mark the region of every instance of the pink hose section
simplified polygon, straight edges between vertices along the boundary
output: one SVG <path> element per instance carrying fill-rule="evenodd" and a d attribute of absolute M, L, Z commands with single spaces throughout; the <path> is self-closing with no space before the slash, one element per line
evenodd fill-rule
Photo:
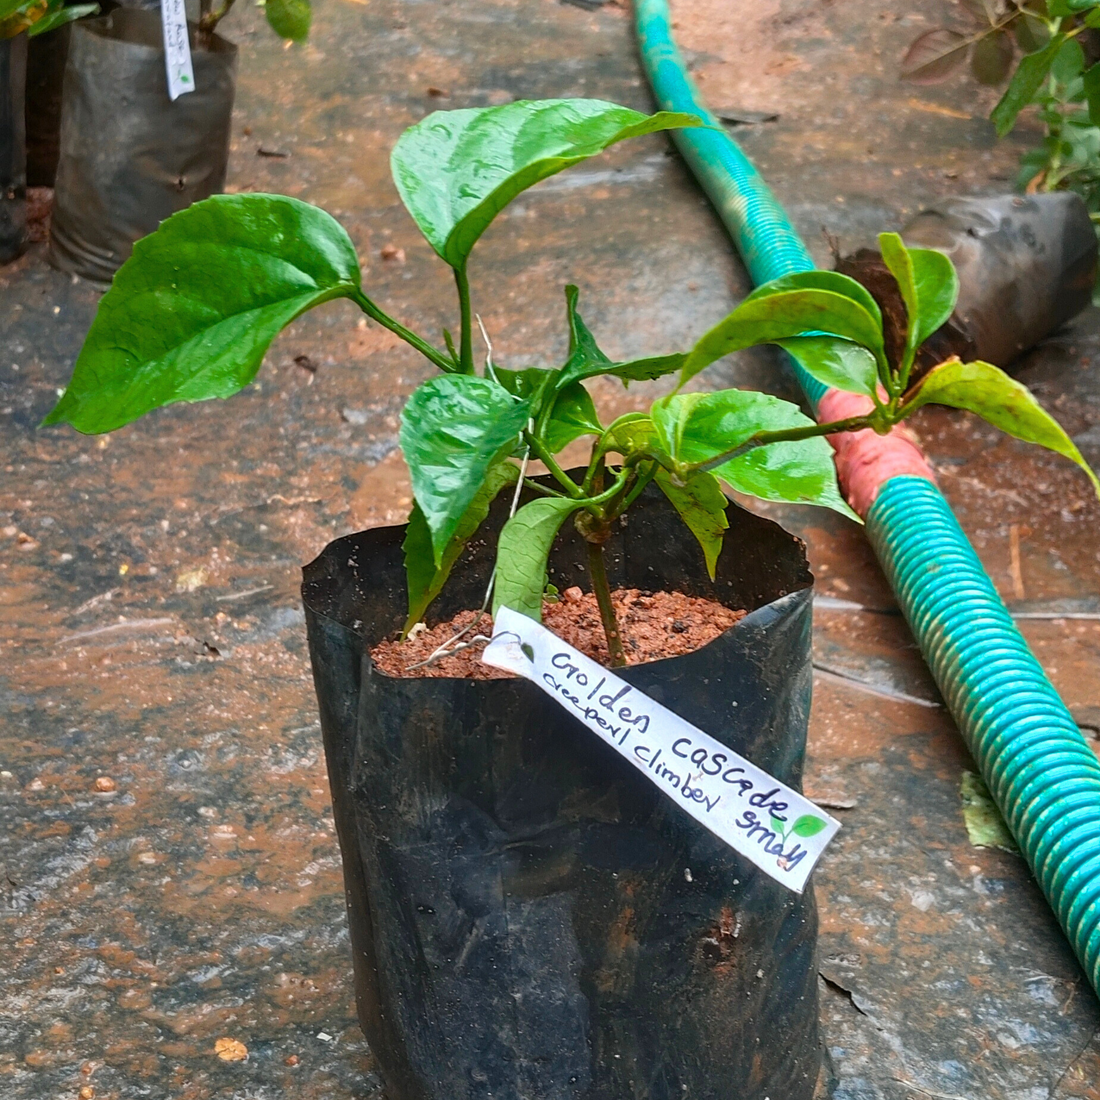
<path fill-rule="evenodd" d="M 885 437 L 869 429 L 832 435 L 828 439 L 834 449 L 839 480 L 849 504 L 861 517 L 865 516 L 875 500 L 881 486 L 890 479 L 899 476 L 920 477 L 935 484 L 935 475 L 924 457 L 913 433 L 903 425 L 898 425 Z M 844 419 L 870 412 L 874 405 L 869 397 L 830 389 L 817 404 L 817 420 L 826 422 Z"/>

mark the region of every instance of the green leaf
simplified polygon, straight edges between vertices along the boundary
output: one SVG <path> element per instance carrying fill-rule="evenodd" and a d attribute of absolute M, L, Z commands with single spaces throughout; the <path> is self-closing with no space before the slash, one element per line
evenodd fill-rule
<path fill-rule="evenodd" d="M 415 503 L 406 530 L 406 535 L 402 545 L 406 569 L 409 613 L 402 630 L 402 637 L 423 617 L 425 611 L 441 590 L 466 544 L 487 516 L 492 503 L 501 490 L 517 481 L 519 472 L 515 465 L 505 461 L 491 466 L 482 485 L 456 527 L 455 533 L 444 550 L 438 568 L 435 563 L 430 529 L 419 505 Z"/>
<path fill-rule="evenodd" d="M 1100 126 L 1100 62 L 1096 62 L 1083 74 L 1083 86 L 1088 108 L 1088 116 L 1091 123 L 1095 126 Z"/>
<path fill-rule="evenodd" d="M 410 471 L 414 497 L 422 510 L 431 534 L 434 565 L 441 567 L 444 552 L 487 477 L 488 470 L 511 451 L 530 414 L 527 401 L 516 401 L 502 386 L 490 380 L 470 375 L 449 374 L 431 379 L 416 389 L 403 409 L 399 441 Z"/>
<path fill-rule="evenodd" d="M 796 835 L 803 838 L 809 838 L 816 835 L 826 828 L 827 822 L 814 815 L 801 815 L 794 823 L 791 831 Z"/>
<path fill-rule="evenodd" d="M 991 113 L 991 117 L 999 137 L 1004 137 L 1012 128 L 1020 111 L 1032 101 L 1049 73 L 1056 57 L 1066 39 L 1065 34 L 1056 34 L 1042 49 L 1024 56 L 1020 61 L 1006 91 Z"/>
<path fill-rule="evenodd" d="M 434 112 L 402 134 L 391 155 L 391 170 L 403 202 L 436 252 L 453 267 L 462 267 L 474 244 L 496 215 L 518 194 L 540 181 L 597 154 L 620 140 L 668 129 L 702 125 L 696 116 L 663 112 L 650 116 L 598 99 L 518 101 L 504 106 Z"/>
<path fill-rule="evenodd" d="M 541 622 L 542 599 L 545 586 L 549 552 L 562 523 L 580 505 L 572 499 L 547 497 L 537 499 L 523 506 L 503 527 L 498 544 L 493 605 L 493 616 L 504 606 L 527 616 Z"/>
<path fill-rule="evenodd" d="M 1082 75 L 1085 65 L 1085 56 L 1082 46 L 1076 38 L 1071 38 L 1065 41 L 1055 57 L 1051 67 L 1051 74 L 1055 80 L 1064 85 L 1070 83 Z"/>
<path fill-rule="evenodd" d="M 1013 437 L 1045 447 L 1070 459 L 1085 471 L 1100 497 L 1100 482 L 1066 432 L 1039 404 L 1025 386 L 991 364 L 979 361 L 965 364 L 954 359 L 934 368 L 922 381 L 915 395 L 904 407 L 906 413 L 927 404 L 942 404 L 972 412 Z"/>
<path fill-rule="evenodd" d="M 265 11 L 269 23 L 276 34 L 285 39 L 300 41 L 306 39 L 310 30 L 312 15 L 310 0 L 266 0 Z"/>
<path fill-rule="evenodd" d="M 960 792 L 964 821 L 970 843 L 977 847 L 996 847 L 1018 854 L 1019 849 L 995 802 L 980 775 L 969 771 L 963 771 L 960 786 Z"/>
<path fill-rule="evenodd" d="M 866 349 L 852 342 L 829 336 L 804 336 L 776 342 L 793 357 L 806 372 L 826 385 L 843 391 L 872 396 L 878 381 L 877 365 L 874 356 Z"/>
<path fill-rule="evenodd" d="M 659 467 L 654 479 L 698 541 L 703 551 L 709 577 L 714 580 L 717 560 L 724 543 L 724 533 L 729 525 L 725 510 L 729 502 L 722 491 L 717 478 L 708 473 L 697 474 L 681 486 L 675 484 L 667 470 Z"/>
<path fill-rule="evenodd" d="M 59 27 L 87 16 L 97 14 L 100 10 L 99 4 L 95 3 L 77 5 L 66 7 L 61 0 L 55 0 L 49 7 L 47 14 L 31 26 L 27 32 L 28 38 L 49 32 Z"/>
<path fill-rule="evenodd" d="M 942 252 L 926 249 L 908 249 L 897 233 L 881 233 L 878 238 L 883 260 L 897 281 L 908 315 L 906 354 L 911 355 L 951 316 L 958 294 L 958 278 L 951 260 Z"/>
<path fill-rule="evenodd" d="M 687 353 L 677 353 L 615 363 L 598 347 L 594 338 L 577 311 L 578 290 L 571 285 L 565 288 L 567 303 L 567 315 L 570 331 L 569 355 L 561 370 L 557 386 L 562 387 L 572 382 L 603 375 L 618 377 L 626 383 L 631 381 L 651 380 L 680 370 Z"/>
<path fill-rule="evenodd" d="M 863 307 L 881 327 L 882 321 L 880 308 L 870 292 L 858 281 L 838 272 L 818 270 L 791 273 L 773 280 L 752 291 L 745 301 L 752 300 L 787 291 L 805 289 L 816 289 L 828 291 L 847 297 Z"/>
<path fill-rule="evenodd" d="M 538 420 L 544 401 L 553 399 L 553 405 L 543 431 L 543 438 L 554 455 L 576 438 L 591 434 L 602 435 L 603 429 L 590 395 L 579 382 L 567 385 L 554 395 L 555 384 L 560 384 L 560 372 L 537 368 L 529 368 L 517 371 L 494 368 L 494 375 L 509 392 L 530 402 L 530 416 Z"/>
<path fill-rule="evenodd" d="M 76 363 L 71 383 L 43 425 L 66 422 L 85 434 L 111 431 L 164 404 L 229 397 L 253 379 L 274 336 L 298 315 L 321 303 L 358 292 L 360 275 L 355 249 L 342 227 L 323 210 L 284 196 L 252 194 L 212 197 L 168 218 L 154 233 L 138 241 L 101 303 Z"/>
<path fill-rule="evenodd" d="M 786 820 L 778 817 L 774 814 L 770 814 L 770 820 L 771 828 L 781 837 L 785 837 L 787 824 Z"/>
<path fill-rule="evenodd" d="M 601 435 L 604 430 L 591 397 L 587 390 L 579 383 L 573 383 L 565 388 L 558 394 L 545 429 L 545 441 L 552 454 L 556 454 L 574 440 L 586 435 Z"/>
<path fill-rule="evenodd" d="M 877 356 L 884 354 L 881 319 L 874 316 L 857 300 L 831 290 L 805 288 L 750 296 L 721 322 L 702 337 L 688 355 L 681 370 L 681 385 L 711 363 L 731 352 L 759 344 L 779 341 L 803 335 L 830 334 L 844 338 L 868 348 Z"/>
<path fill-rule="evenodd" d="M 678 395 L 653 405 L 652 416 L 661 443 L 675 461 L 687 464 L 706 463 L 742 445 L 762 431 L 775 431 L 814 425 L 794 404 L 761 393 L 732 389 L 711 393 Z M 784 441 L 756 447 L 714 469 L 713 473 L 738 491 L 767 500 L 814 504 L 828 507 L 859 521 L 839 493 L 831 448 L 825 438 L 820 436 L 798 441 Z"/>

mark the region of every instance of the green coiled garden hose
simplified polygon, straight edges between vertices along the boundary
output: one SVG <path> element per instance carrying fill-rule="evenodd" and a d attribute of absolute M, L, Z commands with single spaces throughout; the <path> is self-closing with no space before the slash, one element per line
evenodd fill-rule
<path fill-rule="evenodd" d="M 1022 637 L 942 494 L 929 480 L 901 475 L 884 482 L 864 518 L 873 547 L 926 660 L 994 798 L 1071 943 L 1094 989 L 1100 992 L 1100 764 Z M 814 267 L 812 258 L 789 219 L 751 162 L 706 108 L 672 39 L 667 0 L 635 0 L 637 31 L 644 64 L 660 108 L 697 114 L 711 128 L 674 131 L 674 141 L 727 227 L 755 284 Z M 795 365 L 801 386 L 815 408 L 827 389 Z"/>

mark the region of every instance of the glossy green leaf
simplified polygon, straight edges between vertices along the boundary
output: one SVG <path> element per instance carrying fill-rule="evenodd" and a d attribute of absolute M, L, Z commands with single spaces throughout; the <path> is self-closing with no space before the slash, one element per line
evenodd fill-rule
<path fill-rule="evenodd" d="M 659 468 L 655 477 L 656 482 L 698 541 L 703 551 L 708 574 L 714 580 L 717 561 L 724 543 L 724 534 L 729 525 L 725 510 L 729 502 L 722 491 L 718 480 L 712 474 L 702 473 L 691 478 L 682 486 L 675 484 L 667 471 Z"/>
<path fill-rule="evenodd" d="M 579 505 L 571 499 L 543 497 L 527 503 L 504 525 L 498 542 L 495 585 L 493 599 L 493 615 L 503 606 L 523 614 L 537 621 L 541 621 L 542 602 L 547 576 L 547 565 L 549 552 L 563 522 Z"/>
<path fill-rule="evenodd" d="M 979 361 L 965 364 L 954 359 L 934 368 L 922 381 L 914 397 L 905 406 L 907 412 L 928 404 L 941 404 L 973 412 L 1002 431 L 1016 438 L 1045 447 L 1070 459 L 1085 471 L 1100 497 L 1100 482 L 1066 432 L 1036 400 L 1026 387 L 993 365 Z"/>
<path fill-rule="evenodd" d="M 391 170 L 403 202 L 436 252 L 452 266 L 461 268 L 477 240 L 498 213 L 521 192 L 540 181 L 590 157 L 624 139 L 667 129 L 702 125 L 695 116 L 663 112 L 650 116 L 598 99 L 518 101 L 503 106 L 434 112 L 402 134 L 391 155 Z"/>
<path fill-rule="evenodd" d="M 307 38 L 311 25 L 312 15 L 310 0 L 266 0 L 264 8 L 268 22 L 276 34 L 285 39 L 300 41 Z"/>
<path fill-rule="evenodd" d="M 591 434 L 599 435 L 604 431 L 590 396 L 580 383 L 573 383 L 554 393 L 555 383 L 560 383 L 559 372 L 538 368 L 529 368 L 517 371 L 495 368 L 494 376 L 509 392 L 530 402 L 530 415 L 538 420 L 544 401 L 552 400 L 553 404 L 543 431 L 543 438 L 552 453 L 556 454 L 576 438 Z"/>
<path fill-rule="evenodd" d="M 1012 128 L 1020 111 L 1031 102 L 1049 73 L 1057 55 L 1066 39 L 1065 34 L 1055 34 L 1042 49 L 1026 55 L 1021 59 L 1005 92 L 990 115 L 999 137 L 1004 137 Z"/>
<path fill-rule="evenodd" d="M 906 343 L 906 354 L 913 352 L 947 321 L 953 311 L 958 294 L 958 278 L 951 260 L 942 252 L 926 249 L 908 249 L 897 233 L 881 233 L 878 238 L 883 260 L 897 282 L 908 314 L 908 327 Z"/>
<path fill-rule="evenodd" d="M 686 464 L 705 463 L 741 446 L 762 431 L 776 431 L 813 425 L 795 405 L 767 394 L 733 389 L 704 394 L 698 393 L 678 395 L 654 405 L 652 415 L 661 443 L 676 461 Z M 767 500 L 814 504 L 830 508 L 859 521 L 840 495 L 830 444 L 821 436 L 798 441 L 787 441 L 757 446 L 711 471 L 735 490 Z"/>
<path fill-rule="evenodd" d="M 625 457 L 650 451 L 661 446 L 654 423 L 648 414 L 636 412 L 625 414 L 616 420 L 608 427 L 600 444 L 600 449 L 603 454 L 615 452 Z"/>
<path fill-rule="evenodd" d="M 793 357 L 806 372 L 826 385 L 842 391 L 872 396 L 879 381 L 875 357 L 866 349 L 852 342 L 829 336 L 805 336 L 775 342 Z"/>
<path fill-rule="evenodd" d="M 450 374 L 431 379 L 416 389 L 403 409 L 400 433 L 400 444 L 410 471 L 413 493 L 430 529 L 434 564 L 441 567 L 444 552 L 481 487 L 490 468 L 511 452 L 530 415 L 528 402 L 515 400 L 502 386 L 488 379 L 467 375 Z"/>
<path fill-rule="evenodd" d="M 46 14 L 31 26 L 27 31 L 28 38 L 47 33 L 73 21 L 98 13 L 100 9 L 99 5 L 95 3 L 68 6 L 64 6 L 63 0 L 51 0 Z"/>
<path fill-rule="evenodd" d="M 324 211 L 289 197 L 251 194 L 208 198 L 167 219 L 156 232 L 138 241 L 101 303 L 78 359 L 68 388 L 43 424 L 68 423 L 85 434 L 111 431 L 162 405 L 232 396 L 253 379 L 273 338 L 282 328 L 312 306 L 357 292 L 360 276 L 355 248 L 340 225 Z"/>
<path fill-rule="evenodd" d="M 799 817 L 794 823 L 790 831 L 796 835 L 803 838 L 809 838 L 816 835 L 826 828 L 827 822 L 818 816 L 806 814 Z"/>
<path fill-rule="evenodd" d="M 807 288 L 750 296 L 721 322 L 702 337 L 688 355 L 681 371 L 681 383 L 685 382 L 711 363 L 731 352 L 759 344 L 778 341 L 804 335 L 830 334 L 844 338 L 866 347 L 876 354 L 882 355 L 883 341 L 881 322 L 856 300 L 831 290 Z"/>
<path fill-rule="evenodd" d="M 592 334 L 577 311 L 578 289 L 571 285 L 566 287 L 567 315 L 570 331 L 570 344 L 568 357 L 561 371 L 559 386 L 601 375 L 618 377 L 625 382 L 650 380 L 674 373 L 681 368 L 687 353 L 677 353 L 623 362 L 613 362 L 598 346 Z"/>
<path fill-rule="evenodd" d="M 516 483 L 520 470 L 513 464 L 506 461 L 497 463 L 490 468 L 482 485 L 456 527 L 455 533 L 444 550 L 438 567 L 435 563 L 430 530 L 420 506 L 414 502 L 402 547 L 405 562 L 408 596 L 408 616 L 403 628 L 403 636 L 423 618 L 424 612 L 441 590 L 468 541 L 484 521 L 495 498 L 502 489 Z"/>
<path fill-rule="evenodd" d="M 882 321 L 881 312 L 876 301 L 867 289 L 855 279 L 838 272 L 818 270 L 791 273 L 773 280 L 755 289 L 745 300 L 752 300 L 787 291 L 806 289 L 815 289 L 829 291 L 849 298 L 864 308 L 881 328 Z"/>
<path fill-rule="evenodd" d="M 601 435 L 604 430 L 591 397 L 587 390 L 579 383 L 574 383 L 562 389 L 556 398 L 545 431 L 545 441 L 551 452 L 555 455 L 576 439 L 588 435 Z"/>

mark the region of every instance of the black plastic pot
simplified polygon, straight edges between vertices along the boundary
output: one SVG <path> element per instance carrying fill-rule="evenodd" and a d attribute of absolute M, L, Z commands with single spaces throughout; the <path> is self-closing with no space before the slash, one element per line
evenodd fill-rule
<path fill-rule="evenodd" d="M 222 190 L 225 181 L 238 48 L 215 34 L 207 45 L 199 45 L 196 26 L 189 24 L 196 90 L 171 101 L 167 91 L 160 15 L 154 11 L 118 8 L 106 16 L 73 24 L 64 82 L 60 142 L 49 257 L 54 267 L 99 282 L 107 282 L 130 254 L 134 242 L 156 229 L 164 218 Z"/>
<path fill-rule="evenodd" d="M 392 1100 L 811 1100 L 820 1068 L 814 952 L 817 920 L 812 890 L 798 897 L 756 869 L 656 790 L 640 773 L 527 680 L 396 679 L 373 667 L 368 649 L 400 626 L 404 615 L 403 528 L 391 527 L 340 538 L 304 570 L 303 598 L 345 877 L 359 1016 Z M 689 655 L 628 668 L 623 677 L 792 786 L 800 784 L 811 688 L 811 582 L 802 544 L 773 523 L 730 505 L 730 534 L 713 584 L 706 575 L 697 544 L 655 489 L 642 497 L 608 547 L 612 584 L 709 596 L 752 613 L 707 646 Z M 438 619 L 480 604 L 508 501 L 499 500 L 482 539 L 468 551 L 433 610 Z M 569 529 L 551 555 L 551 581 L 585 586 L 583 543 Z"/>
<path fill-rule="evenodd" d="M 920 212 L 900 233 L 908 246 L 937 249 L 951 257 L 959 276 L 960 292 L 953 316 L 922 346 L 918 366 L 924 371 L 954 354 L 965 360 L 981 359 L 1004 368 L 1087 306 L 1096 281 L 1098 252 L 1096 235 L 1083 199 L 1069 191 L 1029 196 L 1011 195 L 947 199 Z M 864 283 L 883 309 L 887 347 L 896 362 L 904 343 L 906 316 L 897 286 L 876 249 L 864 248 L 838 261 L 836 269 Z"/>
<path fill-rule="evenodd" d="M 25 33 L 0 41 L 0 264 L 6 264 L 19 256 L 26 248 L 26 154 L 24 113 L 27 48 L 27 37 Z"/>
<path fill-rule="evenodd" d="M 65 24 L 57 29 L 31 38 L 28 45 L 26 127 L 27 159 L 27 185 L 33 187 L 53 187 L 58 163 L 63 80 L 72 29 L 71 24 Z"/>

